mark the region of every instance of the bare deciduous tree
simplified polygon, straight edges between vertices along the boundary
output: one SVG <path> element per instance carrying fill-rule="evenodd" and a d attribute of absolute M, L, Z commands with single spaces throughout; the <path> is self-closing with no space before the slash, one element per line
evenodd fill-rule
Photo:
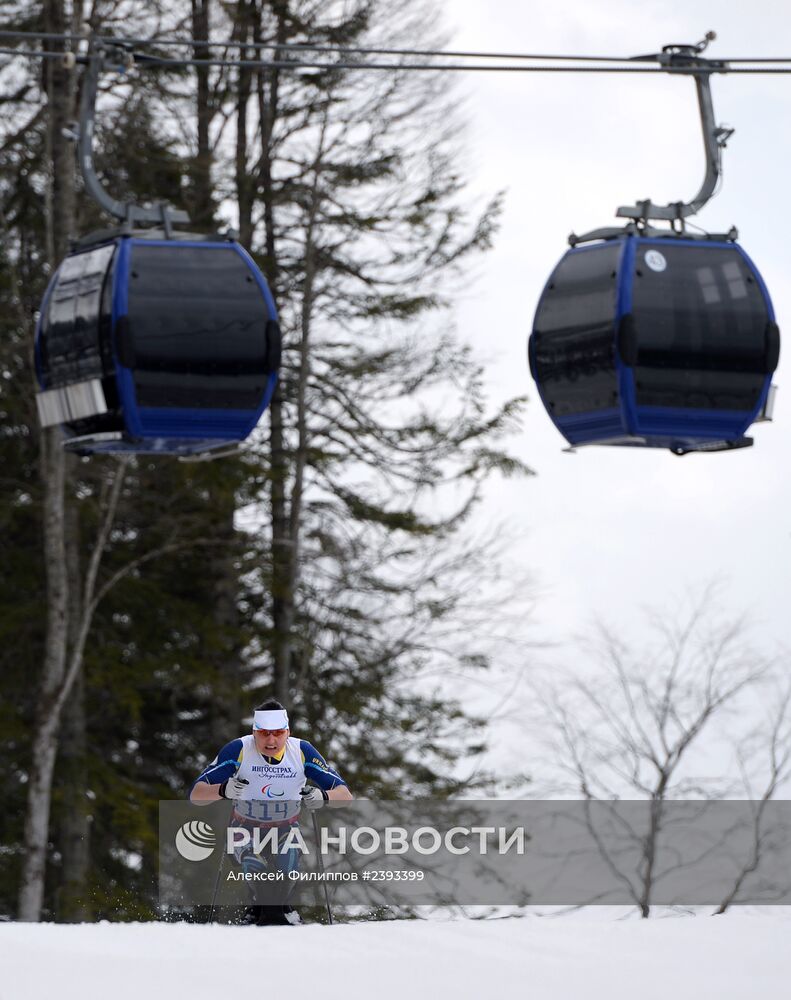
<path fill-rule="evenodd" d="M 765 821 L 768 805 L 791 776 L 791 686 L 786 686 L 773 692 L 770 701 L 772 707 L 765 722 L 758 725 L 752 739 L 744 743 L 738 753 L 739 768 L 743 776 L 744 791 L 752 807 L 752 853 L 735 879 L 731 888 L 714 912 L 718 915 L 725 913 L 732 905 L 740 901 L 740 895 L 748 877 L 757 871 L 766 852 L 768 833 Z M 755 774 L 756 757 L 758 761 L 759 772 Z"/>
<path fill-rule="evenodd" d="M 742 618 L 718 615 L 711 589 L 679 615 L 649 614 L 653 643 L 639 652 L 608 628 L 600 624 L 592 644 L 595 669 L 548 683 L 542 692 L 541 703 L 551 728 L 550 743 L 555 764 L 564 776 L 552 789 L 576 795 L 587 802 L 637 799 L 650 803 L 647 829 L 638 834 L 640 862 L 637 872 L 621 879 L 644 918 L 649 915 L 654 889 L 660 876 L 658 849 L 669 800 L 721 798 L 734 793 L 733 755 L 755 724 L 745 714 L 737 715 L 750 691 L 758 690 L 769 675 L 771 663 L 748 646 L 748 627 Z M 770 796 L 789 763 L 777 743 L 779 729 L 775 729 L 772 757 L 775 780 L 766 787 Z M 614 872 L 619 867 L 601 838 L 592 827 L 589 831 Z M 716 724 L 727 719 L 739 720 L 727 733 Z"/>

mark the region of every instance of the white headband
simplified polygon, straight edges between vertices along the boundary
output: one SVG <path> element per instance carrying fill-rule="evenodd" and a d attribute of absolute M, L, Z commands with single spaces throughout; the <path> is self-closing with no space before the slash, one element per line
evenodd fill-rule
<path fill-rule="evenodd" d="M 253 726 L 253 730 L 270 730 L 288 729 L 289 725 L 287 712 L 283 709 L 278 709 L 274 710 L 255 711 L 254 715 Z"/>

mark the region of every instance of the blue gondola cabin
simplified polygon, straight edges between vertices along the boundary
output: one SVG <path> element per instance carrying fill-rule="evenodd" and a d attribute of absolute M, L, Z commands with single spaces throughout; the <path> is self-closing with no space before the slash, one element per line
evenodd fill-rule
<path fill-rule="evenodd" d="M 42 426 L 64 425 L 68 447 L 83 453 L 126 451 L 183 455 L 202 453 L 241 442 L 250 434 L 272 398 L 280 359 L 280 334 L 274 302 L 262 274 L 245 250 L 233 240 L 180 237 L 176 241 L 114 234 L 77 248 L 65 259 L 53 277 L 44 299 L 36 335 L 36 365 L 41 390 L 36 398 Z"/>
<path fill-rule="evenodd" d="M 679 454 L 699 450 L 723 450 L 752 443 L 744 433 L 765 412 L 772 374 L 779 358 L 779 334 L 768 292 L 753 263 L 737 243 L 675 237 L 655 238 L 627 235 L 570 249 L 557 266 L 540 298 L 529 343 L 529 364 L 543 403 L 556 427 L 571 445 L 604 444 L 668 448 Z"/>

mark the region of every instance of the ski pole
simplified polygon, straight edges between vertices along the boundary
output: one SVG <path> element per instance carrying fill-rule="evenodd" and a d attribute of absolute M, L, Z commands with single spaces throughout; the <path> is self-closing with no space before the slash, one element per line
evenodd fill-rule
<path fill-rule="evenodd" d="M 321 846 L 318 819 L 315 811 L 312 816 L 315 837 L 316 841 L 318 865 L 320 872 L 324 875 L 325 871 Z M 324 890 L 329 925 L 334 924 L 326 879 L 322 878 Z"/>
<path fill-rule="evenodd" d="M 224 867 L 225 857 L 225 850 L 222 850 L 217 875 L 215 882 L 214 890 L 211 905 L 209 919 L 208 923 L 211 925 L 213 923 L 216 901 L 218 893 L 221 876 Z"/>
<path fill-rule="evenodd" d="M 221 875 L 224 867 L 225 857 L 226 851 L 222 849 L 221 856 L 214 888 L 209 918 L 209 924 L 213 923 L 216 900 L 218 893 Z M 220 795 L 224 797 L 223 789 L 227 784 L 227 780 L 221 787 Z M 238 772 L 241 762 L 238 762 L 233 776 L 235 776 Z M 249 784 L 248 780 L 244 779 L 238 779 L 245 785 Z"/>

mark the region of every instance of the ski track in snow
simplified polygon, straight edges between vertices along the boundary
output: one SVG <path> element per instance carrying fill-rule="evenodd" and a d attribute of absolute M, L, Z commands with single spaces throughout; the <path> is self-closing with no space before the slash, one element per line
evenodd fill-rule
<path fill-rule="evenodd" d="M 150 1000 L 183 995 L 190 1000 L 215 1000 L 220 996 L 286 997 L 290 1000 L 401 1000 L 405 997 L 462 1000 L 508 995 L 540 1000 L 695 1000 L 713 996 L 720 1000 L 784 1000 L 791 995 L 791 924 L 787 913 L 771 915 L 684 916 L 643 921 L 529 918 L 482 921 L 405 921 L 349 925 L 257 928 L 176 924 L 0 924 L 0 1000 Z"/>

